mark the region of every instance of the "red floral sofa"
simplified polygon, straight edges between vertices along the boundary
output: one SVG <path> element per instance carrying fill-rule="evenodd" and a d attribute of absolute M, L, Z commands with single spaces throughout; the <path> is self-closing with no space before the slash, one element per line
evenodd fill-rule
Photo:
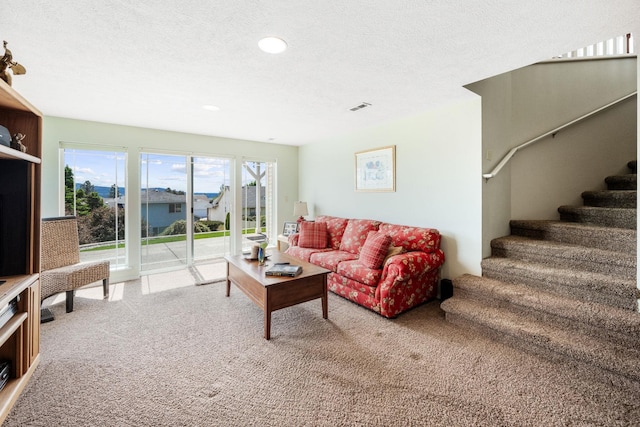
<path fill-rule="evenodd" d="M 439 270 L 445 259 L 444 254 L 440 247 L 441 235 L 434 229 L 396 225 L 368 219 L 351 219 L 329 216 L 318 216 L 314 222 L 302 222 L 299 232 L 289 237 L 289 247 L 285 253 L 331 270 L 327 280 L 329 290 L 385 317 L 392 318 L 409 309 L 436 297 L 439 277 Z"/>

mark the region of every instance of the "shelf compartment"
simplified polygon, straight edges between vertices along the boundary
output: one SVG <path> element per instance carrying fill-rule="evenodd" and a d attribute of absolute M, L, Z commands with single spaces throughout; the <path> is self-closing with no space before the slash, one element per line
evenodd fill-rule
<path fill-rule="evenodd" d="M 0 425 L 4 422 L 11 409 L 26 386 L 33 373 L 39 364 L 40 356 L 38 355 L 25 374 L 20 378 L 10 378 L 7 383 L 0 393 Z"/>
<path fill-rule="evenodd" d="M 41 160 L 38 158 L 29 154 L 21 152 L 21 151 L 10 148 L 0 144 L 0 158 L 11 159 L 24 160 L 33 163 L 40 164 Z"/>
<path fill-rule="evenodd" d="M 23 325 L 28 316 L 26 312 L 19 312 L 14 315 L 7 323 L 0 328 L 0 343 L 3 343 L 9 340 L 14 333 Z"/>
<path fill-rule="evenodd" d="M 32 274 L 30 275 L 20 275 L 5 277 L 0 277 L 0 282 L 5 282 L 0 285 L 0 307 L 4 306 L 17 296 L 22 294 L 26 288 L 34 285 L 40 276 L 36 274 Z M 22 311 L 27 311 L 23 309 Z"/>

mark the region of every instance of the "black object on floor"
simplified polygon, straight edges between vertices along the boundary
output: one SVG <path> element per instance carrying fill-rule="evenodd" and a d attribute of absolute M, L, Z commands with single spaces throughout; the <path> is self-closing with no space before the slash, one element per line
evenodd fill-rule
<path fill-rule="evenodd" d="M 442 279 L 440 283 L 441 287 L 440 288 L 440 300 L 443 301 L 453 296 L 453 287 L 452 280 L 448 279 Z"/>
<path fill-rule="evenodd" d="M 49 322 L 54 320 L 54 316 L 50 309 L 48 308 L 41 308 L 40 314 L 41 318 L 41 319 L 40 323 L 44 323 Z"/>

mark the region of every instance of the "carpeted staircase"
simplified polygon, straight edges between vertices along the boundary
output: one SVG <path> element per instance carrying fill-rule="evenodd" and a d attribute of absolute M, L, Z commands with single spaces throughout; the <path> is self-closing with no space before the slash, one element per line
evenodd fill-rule
<path fill-rule="evenodd" d="M 510 224 L 512 235 L 492 240 L 492 256 L 482 261 L 482 277 L 464 275 L 455 279 L 453 296 L 440 304 L 450 322 L 485 332 L 496 338 L 554 359 L 594 366 L 640 381 L 640 314 L 638 308 L 639 291 L 636 286 L 636 161 L 628 163 L 631 174 L 606 177 L 607 191 L 586 191 L 582 195 L 584 206 L 560 206 L 560 221 L 512 220 Z"/>

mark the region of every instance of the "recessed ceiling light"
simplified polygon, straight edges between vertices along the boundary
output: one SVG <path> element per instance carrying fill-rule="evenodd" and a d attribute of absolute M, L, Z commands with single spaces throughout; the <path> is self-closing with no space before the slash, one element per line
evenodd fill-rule
<path fill-rule="evenodd" d="M 287 49 L 287 43 L 283 40 L 279 38 L 275 37 L 267 37 L 262 39 L 258 42 L 259 48 L 265 52 L 275 54 L 283 52 Z"/>
<path fill-rule="evenodd" d="M 212 111 L 215 112 L 220 110 L 221 109 L 217 106 L 213 105 L 203 105 L 202 108 L 208 111 Z"/>

